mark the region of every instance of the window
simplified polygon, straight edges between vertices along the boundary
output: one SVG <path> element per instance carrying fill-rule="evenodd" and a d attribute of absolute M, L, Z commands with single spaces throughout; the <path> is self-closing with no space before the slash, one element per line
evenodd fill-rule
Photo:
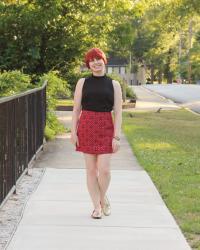
<path fill-rule="evenodd" d="M 120 72 L 121 74 L 125 74 L 126 73 L 125 68 L 126 67 L 120 67 Z"/>
<path fill-rule="evenodd" d="M 119 74 L 119 67 L 114 67 L 114 73 Z"/>
<path fill-rule="evenodd" d="M 112 72 L 112 67 L 108 67 L 107 70 L 108 74 L 111 74 Z"/>

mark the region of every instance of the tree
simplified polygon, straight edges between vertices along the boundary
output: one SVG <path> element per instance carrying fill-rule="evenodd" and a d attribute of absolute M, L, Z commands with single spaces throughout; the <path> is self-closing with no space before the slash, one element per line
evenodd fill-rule
<path fill-rule="evenodd" d="M 136 2 L 134 8 L 126 12 L 126 16 L 121 24 L 117 25 L 110 38 L 116 42 L 111 41 L 111 51 L 117 48 L 119 54 L 127 56 L 131 53 L 133 60 L 133 64 L 140 65 L 145 65 L 147 69 L 149 69 L 152 83 L 156 77 L 161 84 L 163 75 L 169 84 L 173 79 L 179 77 L 180 73 L 180 61 L 187 56 L 187 66 L 190 71 L 188 70 L 187 78 L 190 79 L 189 75 L 193 76 L 193 64 L 191 60 L 190 51 L 193 37 L 195 36 L 190 34 L 198 32 L 199 28 L 197 24 L 199 17 L 196 10 L 194 13 L 194 6 L 197 7 L 197 2 L 191 3 L 185 0 L 152 0 L 148 1 L 143 0 Z M 180 40 L 180 34 L 186 33 L 185 49 L 179 45 L 184 42 Z M 188 30 L 191 18 L 196 25 L 192 25 L 192 32 Z"/>
<path fill-rule="evenodd" d="M 67 1 L 63 0 L 33 0 L 31 1 L 5 1 L 0 4 L 0 41 L 1 45 L 0 52 L 0 66 L 1 70 L 22 69 L 24 72 L 32 74 L 41 74 L 50 70 L 58 69 L 63 73 L 75 67 L 81 60 L 83 52 L 91 46 L 100 46 L 104 49 L 107 47 L 106 40 L 114 21 L 111 15 L 111 12 L 114 5 L 111 1 L 106 1 L 100 0 L 92 2 L 88 0 L 71 0 Z"/>

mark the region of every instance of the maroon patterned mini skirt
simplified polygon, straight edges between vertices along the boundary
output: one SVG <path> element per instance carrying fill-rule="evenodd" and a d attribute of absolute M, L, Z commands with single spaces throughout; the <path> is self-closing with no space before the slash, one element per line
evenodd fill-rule
<path fill-rule="evenodd" d="M 79 147 L 77 144 L 76 147 L 76 151 L 80 151 L 85 153 L 94 154 L 98 154 L 113 153 L 112 146 L 112 140 L 114 133 L 114 126 L 111 112 L 98 112 L 94 111 L 82 110 L 79 119 L 77 127 L 77 134 L 79 142 Z"/>

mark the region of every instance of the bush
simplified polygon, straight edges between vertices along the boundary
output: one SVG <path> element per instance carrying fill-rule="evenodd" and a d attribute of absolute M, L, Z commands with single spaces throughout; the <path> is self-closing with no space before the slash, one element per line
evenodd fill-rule
<path fill-rule="evenodd" d="M 54 138 L 56 134 L 62 133 L 66 131 L 65 127 L 59 122 L 55 114 L 51 112 L 47 112 L 46 123 L 45 132 L 45 136 L 46 140 L 50 140 Z"/>
<path fill-rule="evenodd" d="M 137 99 L 137 97 L 135 93 L 131 87 L 127 85 L 126 86 L 126 97 L 129 98 L 133 99 Z"/>
<path fill-rule="evenodd" d="M 31 80 L 30 76 L 21 72 L 17 70 L 13 71 L 5 71 L 2 73 L 0 73 L 0 96 L 3 97 L 12 95 L 18 93 L 23 92 L 33 87 L 30 82 L 31 82 Z"/>
<path fill-rule="evenodd" d="M 70 89 L 72 94 L 74 93 L 77 82 L 80 78 L 85 78 L 89 76 L 90 74 L 91 76 L 91 72 L 89 71 L 79 72 L 71 71 L 70 74 L 69 74 L 65 76 L 67 79 L 70 85 Z"/>
<path fill-rule="evenodd" d="M 58 121 L 57 117 L 52 111 L 56 109 L 57 99 L 61 96 L 70 97 L 71 93 L 68 83 L 64 79 L 59 76 L 59 72 L 57 71 L 51 71 L 46 74 L 43 75 L 40 80 L 40 84 L 43 84 L 44 81 L 47 80 L 47 91 L 46 89 L 47 97 L 47 115 L 46 119 L 45 136 L 46 140 L 50 140 L 54 138 L 58 134 L 66 131 L 66 130 L 62 124 Z"/>
<path fill-rule="evenodd" d="M 15 70 L 16 71 L 10 71 L 6 72 L 6 71 L 0 74 L 0 97 L 9 96 L 18 93 L 23 92 L 29 89 L 35 88 L 39 86 L 42 86 L 45 80 L 48 80 L 47 87 L 47 106 L 48 108 L 46 120 L 45 134 L 45 138 L 48 140 L 54 138 L 56 134 L 66 131 L 64 127 L 57 119 L 56 115 L 50 112 L 56 108 L 57 96 L 61 95 L 61 94 L 65 95 L 69 97 L 71 93 L 68 86 L 67 82 L 58 76 L 58 72 L 52 71 L 48 73 L 43 75 L 40 79 L 39 83 L 32 85 L 31 82 L 31 77 L 19 71 Z"/>
<path fill-rule="evenodd" d="M 51 71 L 46 74 L 43 75 L 40 79 L 40 84 L 43 84 L 44 81 L 47 80 L 47 91 L 46 89 L 47 97 L 47 114 L 46 121 L 45 134 L 45 138 L 48 140 L 55 138 L 55 135 L 64 132 L 66 130 L 62 124 L 58 121 L 57 117 L 52 111 L 56 109 L 56 106 L 58 97 L 64 96 L 66 97 L 70 97 L 71 93 L 68 83 L 64 79 L 59 76 L 59 72 L 57 71 Z"/>
<path fill-rule="evenodd" d="M 47 96 L 47 104 L 48 110 L 55 110 L 56 108 L 57 101 L 58 97 L 63 96 L 70 97 L 71 95 L 71 91 L 70 91 L 68 83 L 63 78 L 59 77 L 58 73 L 60 72 L 56 71 L 51 71 L 46 74 L 43 75 L 40 79 L 40 84 L 44 84 L 42 83 L 46 80 L 48 81 L 47 86 L 47 92 L 46 90 Z"/>

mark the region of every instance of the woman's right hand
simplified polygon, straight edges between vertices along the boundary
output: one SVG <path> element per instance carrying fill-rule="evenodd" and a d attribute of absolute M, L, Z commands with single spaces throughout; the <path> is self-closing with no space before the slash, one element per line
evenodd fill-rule
<path fill-rule="evenodd" d="M 76 145 L 79 146 L 79 144 L 78 137 L 76 133 L 71 133 L 70 140 L 72 144 L 76 146 Z"/>

